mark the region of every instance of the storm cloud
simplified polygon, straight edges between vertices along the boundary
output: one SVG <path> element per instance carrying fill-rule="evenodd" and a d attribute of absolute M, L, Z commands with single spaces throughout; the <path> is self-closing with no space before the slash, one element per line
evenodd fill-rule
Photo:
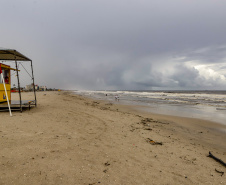
<path fill-rule="evenodd" d="M 156 89 L 226 89 L 226 24 L 224 20 L 226 16 L 226 1 L 218 0 L 172 0 L 168 1 L 162 0 L 107 0 L 38 0 L 34 1 L 22 0 L 2 0 L 0 10 L 1 20 L 0 39 L 1 47 L 16 49 L 33 60 L 34 66 L 35 82 L 39 85 L 46 85 L 50 87 L 69 89 L 99 89 L 108 90 L 117 89 L 121 90 Z"/>

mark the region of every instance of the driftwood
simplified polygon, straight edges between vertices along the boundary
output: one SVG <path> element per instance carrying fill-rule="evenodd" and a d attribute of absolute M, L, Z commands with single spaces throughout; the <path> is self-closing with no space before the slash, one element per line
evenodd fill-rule
<path fill-rule="evenodd" d="M 221 173 L 221 177 L 222 175 L 223 177 L 224 173 L 223 171 L 220 171 L 216 169 L 215 170 L 217 173 Z"/>
<path fill-rule="evenodd" d="M 221 164 L 226 167 L 226 163 L 222 161 L 222 160 L 216 157 L 210 152 L 209 153 L 208 157 L 211 157 L 212 158 Z"/>

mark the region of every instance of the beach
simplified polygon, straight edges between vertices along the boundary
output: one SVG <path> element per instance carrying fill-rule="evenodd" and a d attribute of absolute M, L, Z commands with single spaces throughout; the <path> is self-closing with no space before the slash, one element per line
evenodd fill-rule
<path fill-rule="evenodd" d="M 22 113 L 14 111 L 11 118 L 8 112 L 1 112 L 0 136 L 1 140 L 0 145 L 1 149 L 0 156 L 0 184 L 80 184 L 89 185 L 102 184 L 106 185 L 157 184 L 169 185 L 178 184 L 226 184 L 226 174 L 220 173 L 226 171 L 224 166 L 208 156 L 209 151 L 226 163 L 226 125 L 199 119 L 157 114 L 143 111 L 134 105 L 127 105 L 117 104 L 113 101 L 97 100 L 74 94 L 69 91 L 54 92 L 37 92 L 38 105 L 30 110 L 26 110 Z M 21 97 L 29 99 L 32 97 L 32 93 L 25 91 Z"/>

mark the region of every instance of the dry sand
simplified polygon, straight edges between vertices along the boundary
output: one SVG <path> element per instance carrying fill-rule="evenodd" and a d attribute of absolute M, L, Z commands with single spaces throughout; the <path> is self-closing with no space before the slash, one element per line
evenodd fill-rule
<path fill-rule="evenodd" d="M 22 113 L 13 111 L 13 117 L 10 117 L 8 112 L 0 112 L 0 178 L 0 184 L 21 184 L 25 185 L 46 184 L 79 184 L 86 185 L 93 184 L 115 185 L 168 184 L 226 184 L 226 174 L 222 175 L 214 170 L 226 172 L 226 167 L 207 156 L 210 151 L 226 163 L 226 135 L 223 131 L 226 127 L 213 123 L 201 120 L 152 114 L 138 111 L 131 106 L 116 105 L 111 102 L 98 101 L 65 92 L 37 92 L 38 106 Z M 30 99 L 32 93 L 24 93 L 22 97 Z"/>

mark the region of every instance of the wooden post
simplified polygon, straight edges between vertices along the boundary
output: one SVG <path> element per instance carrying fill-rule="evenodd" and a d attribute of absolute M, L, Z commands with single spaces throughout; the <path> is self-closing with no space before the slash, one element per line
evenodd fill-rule
<path fill-rule="evenodd" d="M 35 106 L 37 107 L 36 93 L 34 80 L 33 68 L 32 61 L 31 59 L 31 64 L 32 76 L 33 84 L 33 88 L 35 99 Z"/>
<path fill-rule="evenodd" d="M 18 67 L 16 57 L 15 55 L 15 61 L 17 74 L 18 88 L 19 92 L 20 104 L 20 110 L 22 113 L 22 101 L 21 97 L 20 84 L 19 78 Z"/>

